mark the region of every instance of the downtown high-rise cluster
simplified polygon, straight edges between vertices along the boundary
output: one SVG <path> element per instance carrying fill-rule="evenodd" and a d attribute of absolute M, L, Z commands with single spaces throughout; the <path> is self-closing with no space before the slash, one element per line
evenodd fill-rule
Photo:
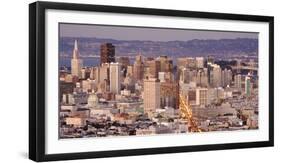
<path fill-rule="evenodd" d="M 79 53 L 78 43 L 75 39 L 70 69 L 64 67 L 60 69 L 60 138 L 88 137 L 95 137 L 108 136 L 160 134 L 167 133 L 188 133 L 193 131 L 190 128 L 190 120 L 182 115 L 180 107 L 180 100 L 183 99 L 187 108 L 192 112 L 192 117 L 200 131 L 206 132 L 211 131 L 222 131 L 254 129 L 258 128 L 258 89 L 257 62 L 246 57 L 234 59 L 230 58 L 226 61 L 215 58 L 211 56 L 205 57 L 201 56 L 195 57 L 184 57 L 173 59 L 166 55 L 162 55 L 154 58 L 143 55 L 141 53 L 128 57 L 119 57 L 115 55 L 115 46 L 111 43 L 105 43 L 100 45 L 100 65 L 83 66 L 83 58 Z M 133 57 L 133 63 L 130 62 Z"/>

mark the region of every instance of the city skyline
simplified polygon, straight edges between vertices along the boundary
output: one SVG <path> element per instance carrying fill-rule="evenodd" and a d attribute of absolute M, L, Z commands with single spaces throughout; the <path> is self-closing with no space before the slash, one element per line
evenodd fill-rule
<path fill-rule="evenodd" d="M 235 43 L 224 40 L 217 42 L 193 42 L 184 48 L 191 49 L 199 49 L 204 47 L 198 45 L 204 44 L 208 46 L 202 52 L 195 56 L 184 53 L 180 55 L 173 55 L 175 50 L 183 48 L 177 43 L 172 45 L 144 43 L 138 40 L 133 44 L 121 43 L 108 40 L 101 42 L 78 41 L 72 38 L 60 45 L 68 46 L 66 52 L 68 57 L 61 57 L 59 64 L 59 138 L 63 139 L 70 138 L 147 135 L 164 134 L 196 133 L 201 132 L 254 130 L 259 128 L 259 122 L 258 93 L 259 89 L 258 78 L 258 51 L 256 51 L 256 42 L 240 39 L 235 40 Z M 84 50 L 91 47 L 88 51 L 95 51 L 96 57 L 89 58 L 80 56 L 82 48 Z M 153 55 L 148 54 L 144 55 L 138 51 L 138 47 L 145 49 Z M 128 55 L 116 55 L 122 46 Z M 127 34 L 122 29 L 119 33 Z M 63 33 L 64 28 L 59 31 Z M 221 34 L 216 36 L 222 38 Z M 221 50 L 225 53 L 220 54 Z"/>

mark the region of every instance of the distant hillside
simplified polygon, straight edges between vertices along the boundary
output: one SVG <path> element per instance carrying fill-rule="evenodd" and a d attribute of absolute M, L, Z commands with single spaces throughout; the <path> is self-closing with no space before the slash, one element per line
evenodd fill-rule
<path fill-rule="evenodd" d="M 134 55 L 139 52 L 146 56 L 152 56 L 167 55 L 176 57 L 189 55 L 188 56 L 220 55 L 243 54 L 253 55 L 257 55 L 258 49 L 258 39 L 241 38 L 233 39 L 207 40 L 198 40 L 198 39 L 187 41 L 169 41 L 165 42 L 153 41 L 139 41 L 135 40 L 131 41 L 121 40 L 108 39 L 94 38 L 83 38 L 62 37 L 60 40 L 60 55 L 71 56 L 74 42 L 75 39 L 78 39 L 79 49 L 82 56 L 96 55 L 100 55 L 100 44 L 106 42 L 113 43 L 116 47 L 116 55 Z"/>

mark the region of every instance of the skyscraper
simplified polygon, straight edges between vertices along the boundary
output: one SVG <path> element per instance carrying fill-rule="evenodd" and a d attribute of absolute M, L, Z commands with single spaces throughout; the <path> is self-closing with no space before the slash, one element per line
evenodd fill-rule
<path fill-rule="evenodd" d="M 250 96 L 251 94 L 251 80 L 250 82 L 251 78 L 248 76 L 246 76 L 245 79 L 245 92 L 246 96 Z"/>
<path fill-rule="evenodd" d="M 100 65 L 102 65 L 104 63 L 108 63 L 115 62 L 115 46 L 110 43 L 105 43 L 101 45 L 100 54 Z"/>
<path fill-rule="evenodd" d="M 225 87 L 228 85 L 230 85 L 232 80 L 232 71 L 230 70 L 224 69 L 222 72 L 222 86 Z"/>
<path fill-rule="evenodd" d="M 151 79 L 145 79 L 144 82 L 144 112 L 150 114 L 148 113 L 155 112 L 156 109 L 160 108 L 160 83 L 158 79 L 154 78 L 149 78 Z"/>
<path fill-rule="evenodd" d="M 239 89 L 241 89 L 242 85 L 242 81 L 241 83 L 242 80 L 241 77 L 242 79 L 241 74 L 238 74 L 234 76 L 234 86 Z"/>
<path fill-rule="evenodd" d="M 159 56 L 156 60 L 160 62 L 160 70 L 158 71 L 165 72 L 172 72 L 173 66 L 173 61 L 169 58 L 167 57 L 169 56 L 161 55 L 163 56 Z"/>
<path fill-rule="evenodd" d="M 197 88 L 196 91 L 196 105 L 204 106 L 207 105 L 208 101 L 208 89 L 206 88 Z"/>
<path fill-rule="evenodd" d="M 130 76 L 131 78 L 134 74 L 134 69 L 133 65 L 128 65 L 127 68 L 126 77 Z"/>
<path fill-rule="evenodd" d="M 127 66 L 131 65 L 130 64 L 130 62 L 129 57 L 119 57 L 118 59 L 118 63 L 119 63 L 122 69 L 127 69 Z"/>
<path fill-rule="evenodd" d="M 95 68 L 93 66 L 90 71 L 90 79 L 93 79 L 91 80 L 96 79 L 95 72 Z"/>
<path fill-rule="evenodd" d="M 142 60 L 142 56 L 141 55 L 137 55 L 136 58 L 133 69 L 133 73 L 134 71 L 133 75 L 136 80 L 142 80 L 144 75 L 144 65 Z"/>
<path fill-rule="evenodd" d="M 156 60 L 148 60 L 147 59 L 146 64 L 148 68 L 148 73 L 150 76 L 150 77 L 154 78 L 158 78 L 158 74 L 160 71 L 160 61 Z"/>
<path fill-rule="evenodd" d="M 212 56 L 208 56 L 207 59 L 207 63 L 209 63 L 213 64 L 214 62 L 214 57 Z"/>
<path fill-rule="evenodd" d="M 199 68 L 204 68 L 204 58 L 202 57 L 196 57 L 196 67 Z"/>
<path fill-rule="evenodd" d="M 81 70 L 82 66 L 83 63 L 81 59 L 79 59 L 79 53 L 77 40 L 76 39 L 74 43 L 73 56 L 71 60 L 71 74 L 74 76 L 78 76 L 76 77 L 81 78 L 82 76 Z"/>
<path fill-rule="evenodd" d="M 208 79 L 207 68 L 202 68 L 204 69 L 200 69 L 197 71 L 196 78 L 196 82 L 198 86 L 203 87 L 207 87 L 208 85 Z"/>
<path fill-rule="evenodd" d="M 95 80 L 98 82 L 104 82 L 102 81 L 107 80 L 108 82 L 109 78 L 109 65 L 108 63 L 104 63 L 100 66 L 95 68 Z"/>
<path fill-rule="evenodd" d="M 191 80 L 191 73 L 189 68 L 184 68 L 180 69 L 180 82 L 185 83 L 189 83 Z"/>
<path fill-rule="evenodd" d="M 98 105 L 98 99 L 97 95 L 93 92 L 91 93 L 90 93 L 88 98 L 87 101 L 89 107 L 93 109 L 96 109 Z"/>
<path fill-rule="evenodd" d="M 120 92 L 121 86 L 121 65 L 120 67 L 119 63 L 111 63 L 110 66 L 110 92 L 117 94 L 121 93 Z"/>
<path fill-rule="evenodd" d="M 211 86 L 216 87 L 221 87 L 221 69 L 219 65 L 215 64 L 209 64 L 207 65 L 212 67 L 211 68 L 209 76 L 209 81 Z"/>
<path fill-rule="evenodd" d="M 167 107 L 171 107 L 175 109 L 178 109 L 179 105 L 179 84 L 174 82 L 168 81 L 169 82 L 164 82 L 160 83 L 160 107 L 162 108 Z"/>

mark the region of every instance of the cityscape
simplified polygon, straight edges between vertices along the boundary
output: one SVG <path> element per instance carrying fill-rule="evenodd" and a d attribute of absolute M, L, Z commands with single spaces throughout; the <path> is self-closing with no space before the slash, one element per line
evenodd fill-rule
<path fill-rule="evenodd" d="M 258 114 L 258 52 L 255 48 L 255 43 L 244 44 L 246 39 L 249 43 L 248 33 L 244 34 L 232 32 L 218 33 L 219 37 L 212 36 L 206 31 L 199 31 L 200 39 L 205 36 L 208 41 L 204 40 L 204 45 L 208 44 L 208 48 L 203 51 L 198 50 L 185 54 L 186 50 L 177 50 L 178 46 L 170 47 L 167 42 L 172 41 L 159 39 L 157 43 L 163 49 L 159 53 L 154 49 L 156 36 L 150 33 L 156 30 L 145 29 L 148 31 L 146 41 L 134 37 L 134 41 L 142 45 L 130 48 L 130 38 L 122 45 L 124 50 L 120 54 L 121 44 L 113 40 L 105 39 L 100 43 L 94 43 L 95 54 L 82 54 L 84 44 L 90 45 L 92 43 L 83 40 L 82 36 L 76 35 L 67 40 L 72 52 L 60 52 L 59 73 L 59 139 L 74 138 L 153 135 L 162 134 L 194 134 L 203 132 L 222 131 L 238 131 L 259 129 Z M 226 44 L 219 46 L 223 53 L 219 52 L 215 47 L 214 42 L 221 44 L 226 39 L 232 46 L 235 42 L 235 49 L 225 48 Z M 60 34 L 60 46 L 66 43 L 62 41 L 64 36 Z M 93 24 L 87 28 L 97 28 Z M 257 35 L 253 33 L 254 37 L 256 42 Z M 198 46 L 190 48 L 195 50 Z M 62 34 L 64 28 L 60 28 Z M 188 30 L 189 34 L 194 31 Z M 132 30 L 138 31 L 138 28 Z"/>

